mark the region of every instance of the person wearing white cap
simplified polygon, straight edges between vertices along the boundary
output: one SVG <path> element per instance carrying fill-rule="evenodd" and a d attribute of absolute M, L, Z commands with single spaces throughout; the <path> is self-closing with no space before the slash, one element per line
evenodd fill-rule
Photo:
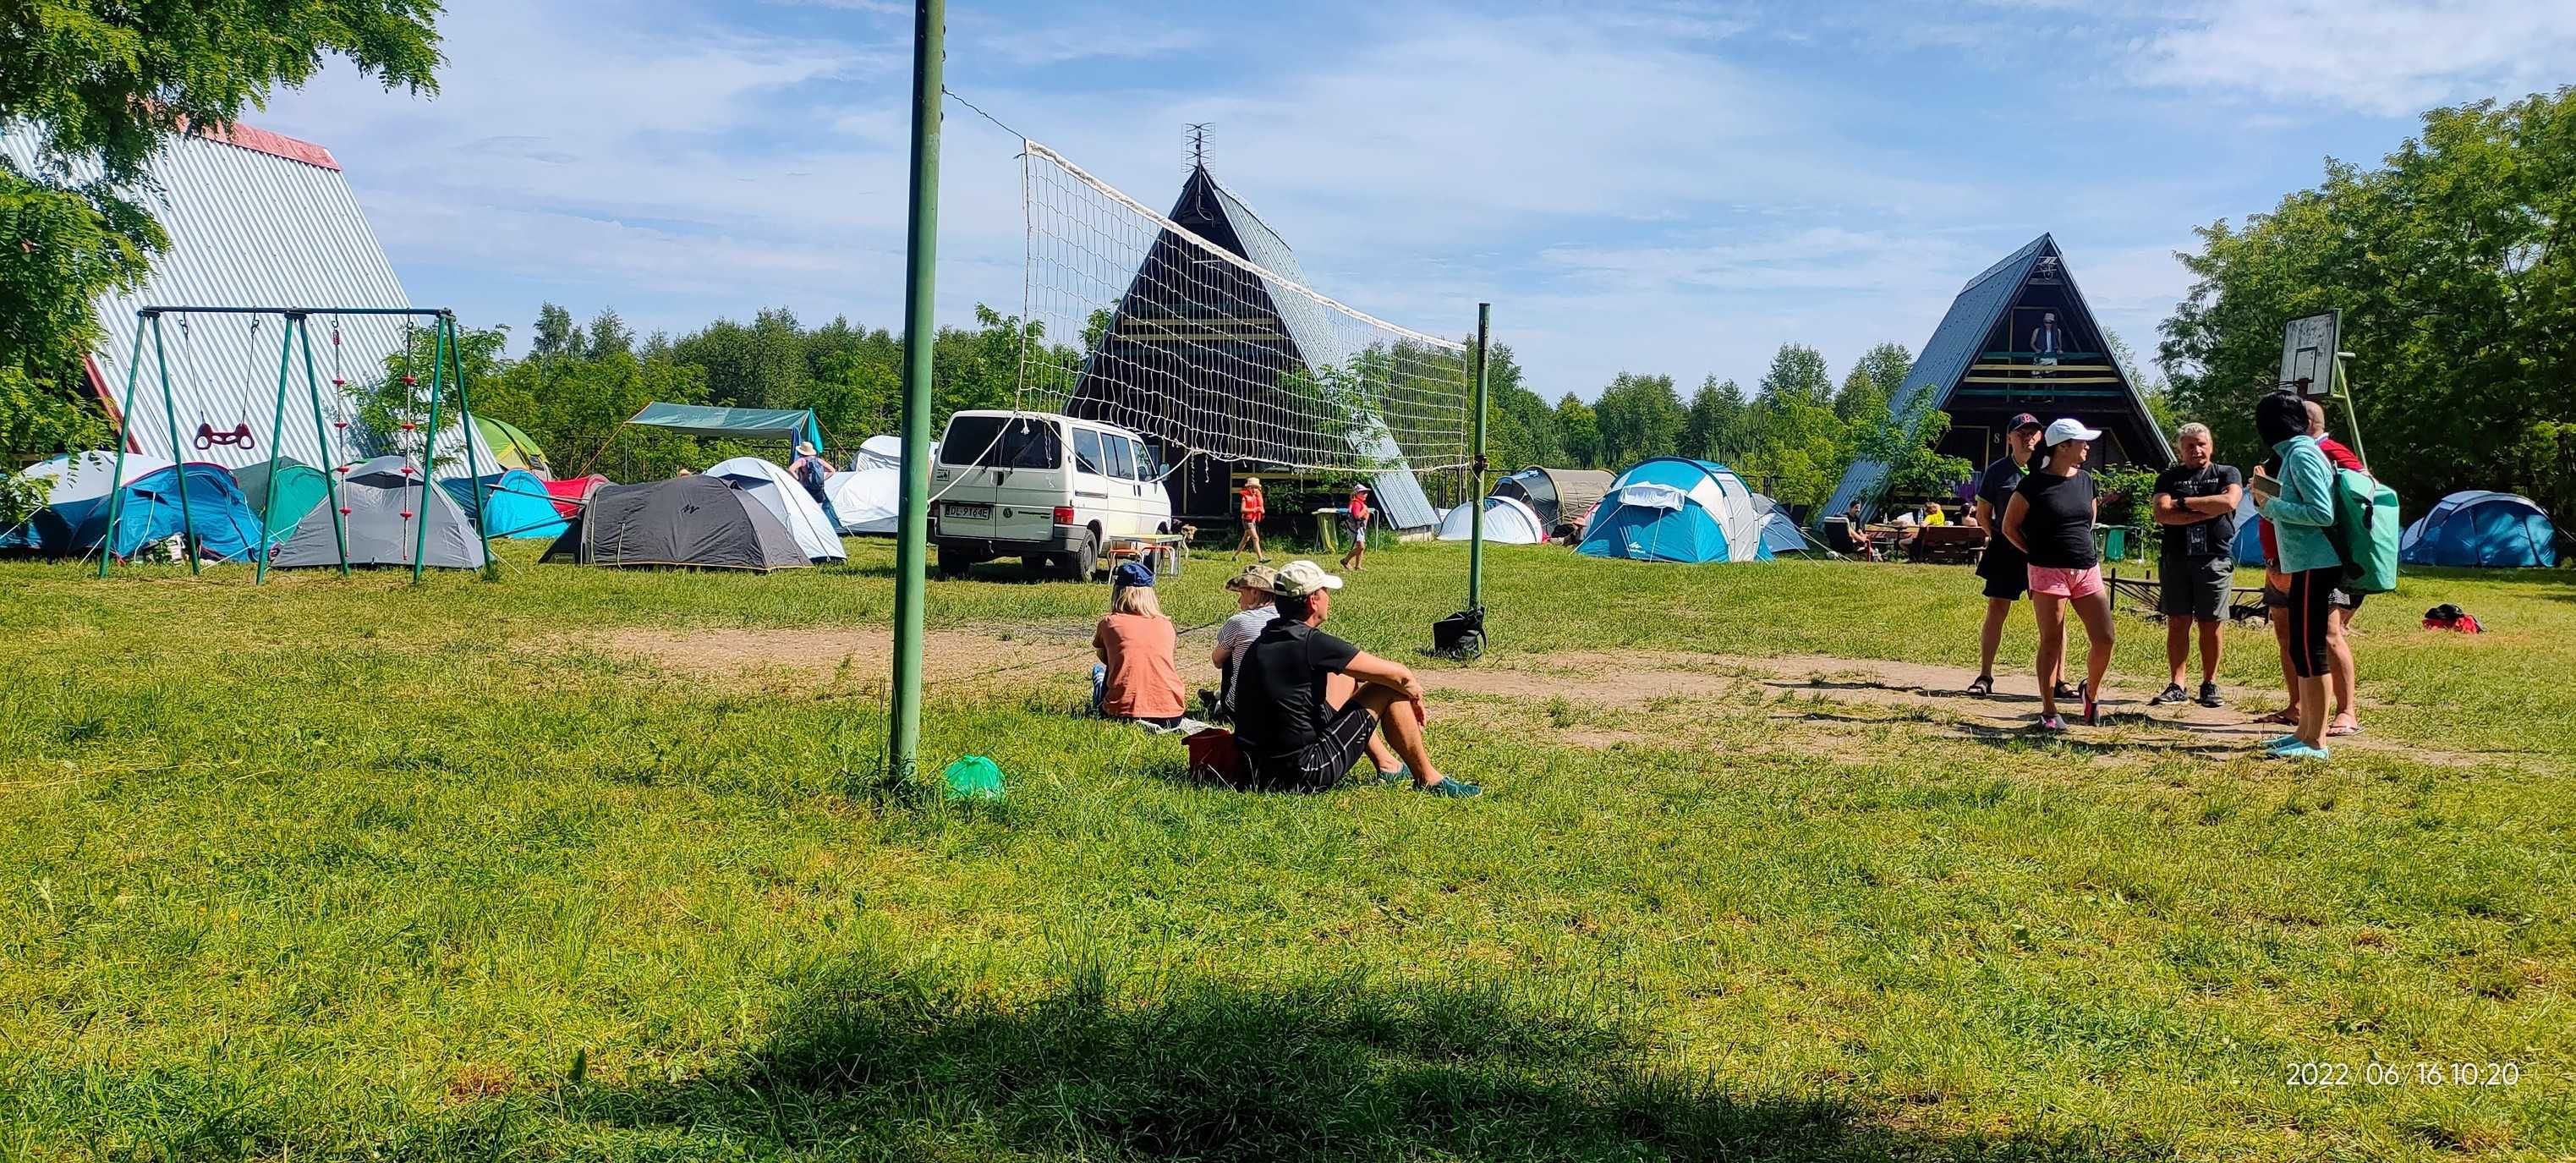
<path fill-rule="evenodd" d="M 2085 722 L 2098 722 L 2098 699 L 2114 646 L 2111 607 L 2092 534 L 2099 502 L 2094 480 L 2082 467 L 2092 443 L 2103 434 L 2070 418 L 2060 418 L 2046 427 L 2028 474 L 2013 493 L 2002 520 L 2001 532 L 2027 559 L 2030 590 L 2041 638 L 2036 665 L 2042 700 L 2042 729 L 2063 730 L 2054 678 L 2063 671 L 2066 653 L 2065 608 L 2071 604 L 2088 634 L 2087 682 L 2080 688 Z"/>
<path fill-rule="evenodd" d="M 1364 754 L 1370 758 L 1382 782 L 1406 782 L 1428 794 L 1456 797 L 1479 795 L 1480 787 L 1444 777 L 1431 760 L 1423 734 L 1424 687 L 1407 667 L 1365 652 L 1318 627 L 1328 618 L 1334 593 L 1344 580 L 1303 559 L 1283 565 L 1271 583 L 1276 616 L 1245 651 L 1234 679 L 1235 738 L 1246 784 L 1280 790 L 1323 791 L 1339 783 Z"/>

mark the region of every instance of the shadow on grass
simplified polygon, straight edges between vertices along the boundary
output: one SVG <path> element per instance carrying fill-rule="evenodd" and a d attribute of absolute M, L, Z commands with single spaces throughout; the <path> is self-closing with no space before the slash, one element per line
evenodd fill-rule
<path fill-rule="evenodd" d="M 674 1132 L 729 1154 L 912 1157 L 1038 1156 L 1163 1159 L 1915 1159 L 2126 1160 L 2170 1154 L 2138 1139 L 2093 1135 L 1935 1133 L 1901 1127 L 1838 1097 L 1737 1088 L 1720 1079 L 1651 1065 L 1635 1024 L 1593 996 L 1521 997 L 1503 989 L 1390 984 L 1354 975 L 1265 990 L 1198 982 L 1122 991 L 1096 970 L 1041 998 L 1006 1004 L 903 973 L 861 969 L 818 983 L 785 1011 L 768 1043 L 735 1068 L 675 1083 L 623 1088 L 572 1084 L 559 1093 L 561 1118 L 665 1141 Z"/>
<path fill-rule="evenodd" d="M 1957 724 L 1952 728 L 1960 735 L 1980 744 L 2001 748 L 2034 748 L 2055 747 L 2086 755 L 2112 755 L 2142 752 L 2194 756 L 2211 759 L 2222 759 L 2242 756 L 2248 752 L 2242 744 L 2194 744 L 2163 741 L 2129 740 L 2114 741 L 2072 737 L 2066 733 L 2045 731 L 2035 726 L 2007 728 Z M 2116 726 L 2121 717 L 2112 717 L 2108 722 Z"/>

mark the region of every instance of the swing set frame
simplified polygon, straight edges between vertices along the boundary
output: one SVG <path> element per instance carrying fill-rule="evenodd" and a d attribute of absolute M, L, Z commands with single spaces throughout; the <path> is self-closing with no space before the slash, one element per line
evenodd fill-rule
<path fill-rule="evenodd" d="M 137 310 L 137 330 L 124 393 L 117 417 L 117 457 L 111 480 L 108 523 L 101 545 L 97 577 L 107 577 L 122 511 L 125 458 L 135 443 L 131 437 L 145 334 L 150 335 L 172 458 L 179 463 L 178 482 L 183 547 L 192 575 L 201 573 L 200 554 L 187 494 L 187 476 L 161 323 L 162 315 L 217 315 L 278 316 L 285 320 L 268 448 L 268 471 L 273 482 L 279 456 L 290 370 L 300 347 L 317 443 L 329 460 L 332 448 L 310 337 L 311 316 L 390 316 L 433 319 L 434 341 L 427 435 L 423 439 L 422 490 L 440 487 L 431 477 L 441 408 L 451 383 L 478 515 L 471 520 L 483 544 L 487 569 L 493 560 L 481 513 L 490 502 L 478 466 L 475 430 L 457 344 L 455 311 L 447 308 L 207 306 L 145 306 Z M 336 465 L 321 465 L 343 578 L 351 574 Z M 254 584 L 264 584 L 271 554 L 269 518 L 278 492 L 273 487 L 262 502 Z M 423 514 L 414 531 L 412 582 L 419 585 L 425 571 L 428 496 L 422 497 Z"/>

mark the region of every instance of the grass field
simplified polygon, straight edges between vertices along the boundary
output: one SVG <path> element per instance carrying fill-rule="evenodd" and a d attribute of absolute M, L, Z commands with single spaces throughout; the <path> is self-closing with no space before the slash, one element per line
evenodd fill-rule
<path fill-rule="evenodd" d="M 0 564 L 0 1158 L 2302 1159 L 2569 1158 L 2576 1138 L 2576 590 L 2564 574 L 2415 576 L 2361 615 L 2367 734 L 2325 767 L 2266 764 L 2233 734 L 2155 718 L 2133 704 L 2162 685 L 2162 628 L 2123 616 L 2112 725 L 2039 740 L 2011 722 L 2028 704 L 1979 704 L 1889 675 L 1973 670 L 1974 582 L 1963 569 L 1823 563 L 1656 568 L 1507 546 L 1492 554 L 1493 653 L 1469 670 L 1440 664 L 1431 736 L 1446 765 L 1490 794 L 1452 802 L 1359 783 L 1313 798 L 1243 794 L 1188 785 L 1177 742 L 1077 717 L 1102 589 L 989 575 L 935 586 L 927 758 L 990 754 L 1010 775 L 1004 802 L 958 806 L 880 786 L 890 553 L 856 541 L 851 565 L 763 578 L 542 568 L 516 546 L 500 579 L 212 575 L 140 567 L 101 583 L 70 566 Z M 1463 595 L 1463 551 L 1414 545 L 1376 554 L 1336 609 L 1337 631 L 1404 659 Z M 2268 634 L 2233 630 L 2227 677 L 2242 707 L 2277 707 Z M 1185 626 L 1223 615 L 1222 558 L 1171 584 L 1166 604 Z M 2494 631 L 2473 639 L 2414 626 L 2434 602 L 2463 604 Z M 2290 1085 L 2302 1062 L 2348 1066 L 2351 1086 Z"/>

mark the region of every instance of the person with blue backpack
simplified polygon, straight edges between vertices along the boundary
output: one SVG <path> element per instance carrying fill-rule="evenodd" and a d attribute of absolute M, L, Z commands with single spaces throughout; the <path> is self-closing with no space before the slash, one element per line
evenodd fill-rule
<path fill-rule="evenodd" d="M 2287 620 L 2287 644 L 2299 714 L 2293 733 L 2268 741 L 2264 749 L 2274 758 L 2323 760 L 2331 756 L 2325 742 L 2329 702 L 2331 594 L 2344 577 L 2345 563 L 2331 533 L 2336 526 L 2335 469 L 2311 434 L 2307 403 L 2295 393 L 2273 392 L 2258 400 L 2254 416 L 2258 436 L 2278 457 L 2278 472 L 2259 467 L 2253 487 L 2261 516 L 2273 525 L 2279 552 L 2275 566 L 2286 578 L 2286 602 L 2279 612 Z"/>

